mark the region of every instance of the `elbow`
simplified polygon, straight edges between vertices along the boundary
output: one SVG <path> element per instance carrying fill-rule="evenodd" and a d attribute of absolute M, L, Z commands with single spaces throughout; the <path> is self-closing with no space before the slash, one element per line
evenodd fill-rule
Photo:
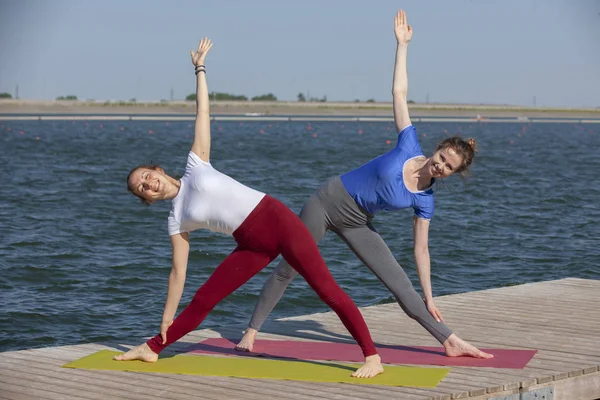
<path fill-rule="evenodd" d="M 185 279 L 186 273 L 186 268 L 184 267 L 173 265 L 171 271 L 171 277 L 174 279 Z"/>
<path fill-rule="evenodd" d="M 429 256 L 429 252 L 428 247 L 427 245 L 422 245 L 418 246 L 415 246 L 414 251 L 414 255 L 416 259 L 418 259 Z"/>
<path fill-rule="evenodd" d="M 406 102 L 407 96 L 407 89 L 405 88 L 393 88 L 392 93 L 393 98 L 396 100 L 405 100 Z"/>

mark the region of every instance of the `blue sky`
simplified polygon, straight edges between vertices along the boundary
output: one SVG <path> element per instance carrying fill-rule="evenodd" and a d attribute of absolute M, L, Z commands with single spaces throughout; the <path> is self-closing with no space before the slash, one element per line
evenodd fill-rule
<path fill-rule="evenodd" d="M 554 107 L 600 107 L 600 0 L 416 0 L 404 1 L 304 0 L 300 1 L 270 0 L 157 1 L 153 0 L 0 0 L 0 92 L 14 92 L 19 85 L 19 97 L 27 99 L 53 99 L 58 96 L 72 94 L 82 99 L 111 100 L 154 100 L 183 98 L 194 91 L 194 77 L 189 52 L 204 35 L 208 36 L 216 43 L 207 58 L 209 90 L 253 96 L 271 92 L 282 100 L 295 100 L 299 92 L 336 101 L 368 100 L 391 101 L 391 86 L 395 47 L 393 16 L 398 8 L 404 8 L 415 33 L 408 52 L 409 98 L 419 102 L 450 102 L 534 105 Z"/>

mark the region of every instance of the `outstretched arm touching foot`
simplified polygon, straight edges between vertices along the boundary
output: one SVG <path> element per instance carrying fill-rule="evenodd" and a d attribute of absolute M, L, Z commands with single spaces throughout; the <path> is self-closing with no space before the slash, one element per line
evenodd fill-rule
<path fill-rule="evenodd" d="M 419 278 L 424 295 L 427 309 L 432 316 L 439 322 L 444 322 L 442 315 L 434 302 L 432 294 L 430 275 L 430 258 L 427 244 L 428 240 L 429 221 L 415 217 L 414 222 L 415 259 Z M 493 355 L 483 352 L 467 342 L 463 340 L 453 333 L 446 340 L 443 344 L 447 356 L 452 357 L 456 357 L 463 356 L 481 358 L 493 358 Z"/>
<path fill-rule="evenodd" d="M 167 332 L 173 321 L 176 312 L 184 289 L 189 251 L 189 233 L 183 233 L 171 236 L 172 248 L 173 248 L 172 267 L 169 279 L 167 298 L 163 314 L 160 331 L 163 345 L 167 342 Z M 156 362 L 158 358 L 158 354 L 153 352 L 150 348 L 147 343 L 145 343 L 121 355 L 115 356 L 114 359 L 119 361 L 138 360 L 149 362 Z"/>
<path fill-rule="evenodd" d="M 418 275 L 427 309 L 437 322 L 444 322 L 443 316 L 435 304 L 433 299 L 431 283 L 430 262 L 430 256 L 428 248 L 428 236 L 430 221 L 426 219 L 420 218 L 415 216 L 413 224 L 414 242 L 414 256 Z"/>
<path fill-rule="evenodd" d="M 189 254 L 189 233 L 185 232 L 171 236 L 172 250 L 172 267 L 169 279 L 167 295 L 161 326 L 161 333 L 163 344 L 167 343 L 167 330 L 172 323 L 180 301 L 184 288 L 186 278 L 187 266 Z"/>

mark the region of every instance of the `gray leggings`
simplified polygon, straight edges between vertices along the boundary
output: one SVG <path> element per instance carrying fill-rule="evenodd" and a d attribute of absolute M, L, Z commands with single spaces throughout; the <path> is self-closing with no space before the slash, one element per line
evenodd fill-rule
<path fill-rule="evenodd" d="M 392 292 L 400 306 L 408 316 L 417 321 L 442 344 L 453 332 L 442 323 L 435 320 L 428 311 L 424 302 L 414 288 L 405 272 L 395 259 L 387 245 L 371 224 L 372 215 L 361 208 L 349 194 L 338 176 L 330 179 L 311 196 L 302 209 L 300 217 L 308 228 L 317 243 L 322 239 L 328 229 L 334 231 L 349 247 L 357 256 L 384 284 Z M 288 285 L 298 273 L 283 259 L 271 274 L 264 286 L 248 327 L 259 330 L 264 322 L 282 296 Z"/>

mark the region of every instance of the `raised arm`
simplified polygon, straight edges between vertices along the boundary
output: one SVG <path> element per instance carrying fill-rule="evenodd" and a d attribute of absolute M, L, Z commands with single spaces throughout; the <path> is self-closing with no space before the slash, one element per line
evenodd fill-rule
<path fill-rule="evenodd" d="M 397 46 L 392 90 L 393 98 L 393 108 L 396 131 L 399 132 L 404 128 L 411 124 L 407 102 L 407 93 L 408 87 L 406 63 L 408 45 L 412 37 L 413 32 L 411 27 L 407 22 L 406 14 L 403 10 L 399 10 L 394 21 L 394 29 L 397 42 Z"/>
<path fill-rule="evenodd" d="M 190 51 L 192 62 L 195 66 L 196 76 L 196 103 L 197 111 L 195 126 L 194 141 L 191 149 L 202 161 L 209 162 L 211 141 L 210 132 L 209 98 L 208 93 L 208 88 L 206 78 L 206 72 L 204 64 L 206 55 L 212 46 L 211 40 L 206 37 L 200 41 L 197 52 Z"/>

